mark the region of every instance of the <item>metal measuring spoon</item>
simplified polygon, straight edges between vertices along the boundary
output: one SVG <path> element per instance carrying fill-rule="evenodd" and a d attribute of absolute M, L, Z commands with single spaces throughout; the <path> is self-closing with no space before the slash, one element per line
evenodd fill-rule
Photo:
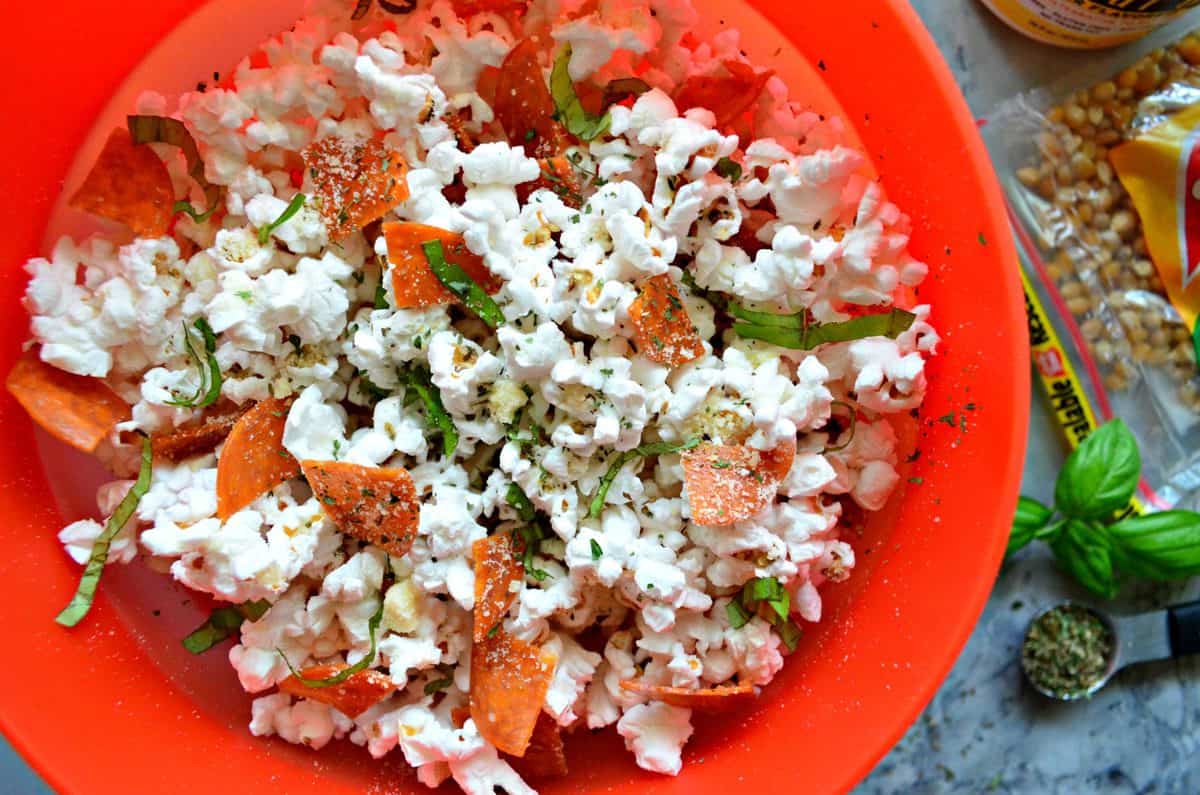
<path fill-rule="evenodd" d="M 1127 666 L 1143 662 L 1200 653 L 1200 600 L 1149 612 L 1125 616 L 1113 616 L 1095 607 L 1066 600 L 1041 611 L 1031 619 L 1022 646 L 1028 642 L 1030 629 L 1046 614 L 1059 608 L 1072 606 L 1086 610 L 1104 623 L 1113 638 L 1112 647 L 1104 674 L 1086 690 L 1063 694 L 1046 689 L 1021 664 L 1026 681 L 1037 691 L 1048 698 L 1061 701 L 1073 701 L 1089 697 L 1106 685 L 1117 671 Z"/>

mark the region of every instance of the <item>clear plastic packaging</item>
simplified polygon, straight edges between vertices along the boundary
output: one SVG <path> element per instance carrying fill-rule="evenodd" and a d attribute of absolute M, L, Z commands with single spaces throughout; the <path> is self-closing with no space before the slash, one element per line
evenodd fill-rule
<path fill-rule="evenodd" d="M 1144 461 L 1144 478 L 1135 509 L 1200 508 L 1200 380 L 1191 320 L 1200 304 L 1200 296 L 1168 288 L 1163 279 L 1177 277 L 1164 262 L 1162 242 L 1155 258 L 1135 201 L 1121 180 L 1132 178 L 1115 167 L 1112 152 L 1187 109 L 1200 105 L 1200 33 L 1174 24 L 1143 41 L 1135 53 L 1101 59 L 1086 71 L 1004 102 L 987 117 L 983 132 L 1008 198 L 1029 294 L 1034 361 L 1068 441 L 1077 445 L 1097 423 L 1121 416 L 1138 437 Z M 1178 196 L 1178 227 L 1185 227 L 1183 208 L 1192 186 L 1174 184 L 1187 178 L 1179 168 L 1150 188 L 1174 207 Z M 1163 240 L 1161 227 L 1153 240 Z"/>

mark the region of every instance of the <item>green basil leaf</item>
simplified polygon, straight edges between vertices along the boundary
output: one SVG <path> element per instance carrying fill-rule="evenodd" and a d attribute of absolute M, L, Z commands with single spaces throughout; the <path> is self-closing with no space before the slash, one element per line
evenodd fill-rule
<path fill-rule="evenodd" d="M 136 480 L 107 521 L 104 529 L 96 538 L 76 591 L 69 603 L 55 619 L 58 624 L 68 627 L 76 626 L 88 613 L 93 602 L 106 562 L 111 543 L 131 518 L 141 499 L 149 490 L 152 473 L 152 449 L 149 437 L 143 437 L 140 467 Z"/>
<path fill-rule="evenodd" d="M 444 407 L 438 390 L 432 383 L 429 371 L 422 367 L 410 367 L 403 375 L 406 386 L 418 395 L 423 403 L 428 417 L 441 431 L 443 436 L 443 452 L 446 457 L 452 456 L 457 446 L 459 436 L 453 420 Z"/>
<path fill-rule="evenodd" d="M 1012 525 L 1006 555 L 1010 555 L 1025 546 L 1033 540 L 1037 531 L 1045 527 L 1053 514 L 1053 510 L 1031 498 L 1020 496 Z"/>
<path fill-rule="evenodd" d="M 514 483 L 510 483 L 506 493 L 506 500 L 508 504 L 516 510 L 520 519 L 526 522 L 534 522 L 536 515 L 536 511 L 534 506 L 529 498 L 521 488 L 521 487 Z"/>
<path fill-rule="evenodd" d="M 332 676 L 322 679 L 309 679 L 304 677 L 296 670 L 281 649 L 276 649 L 285 662 L 292 675 L 302 684 L 311 688 L 322 688 L 334 686 L 343 683 L 352 676 L 371 667 L 376 656 L 377 648 L 377 632 L 383 617 L 384 601 L 381 594 L 379 606 L 368 622 L 370 642 L 370 652 L 356 663 L 344 669 Z"/>
<path fill-rule="evenodd" d="M 278 228 L 293 217 L 304 205 L 307 197 L 301 193 L 297 193 L 282 212 L 275 220 L 263 227 L 259 228 L 257 235 L 260 245 L 265 245 L 269 242 L 271 234 Z"/>
<path fill-rule="evenodd" d="M 212 648 L 238 631 L 245 620 L 257 621 L 269 609 L 270 603 L 265 600 L 259 600 L 244 603 L 240 605 L 222 607 L 214 609 L 207 620 L 199 627 L 183 639 L 182 644 L 191 654 L 200 654 Z"/>
<path fill-rule="evenodd" d="M 1084 519 L 1104 519 L 1125 507 L 1133 495 L 1140 477 L 1141 461 L 1136 440 L 1122 420 L 1116 418 L 1098 428 L 1069 455 L 1058 477 L 1055 493 L 1056 508 L 1068 517 Z"/>
<path fill-rule="evenodd" d="M 590 539 L 590 550 L 592 561 L 599 561 L 603 555 L 603 550 L 599 543 L 594 539 Z"/>
<path fill-rule="evenodd" d="M 1107 532 L 1112 540 L 1119 569 L 1143 578 L 1155 580 L 1174 580 L 1200 575 L 1200 514 L 1184 510 L 1172 510 L 1139 516 L 1132 516 L 1108 527 Z"/>
<path fill-rule="evenodd" d="M 795 652 L 802 634 L 801 630 L 794 622 L 790 620 L 779 621 L 774 624 L 776 630 L 785 646 L 789 652 Z"/>
<path fill-rule="evenodd" d="M 156 143 L 165 143 L 179 148 L 185 156 L 189 176 L 201 187 L 209 207 L 204 213 L 197 213 L 189 202 L 175 202 L 173 212 L 185 212 L 199 223 L 210 218 L 220 204 L 222 193 L 221 186 L 212 184 L 207 180 L 204 162 L 194 139 L 183 123 L 179 120 L 167 117 L 147 115 L 129 115 L 127 119 L 127 127 L 135 144 Z"/>
<path fill-rule="evenodd" d="M 1198 319 L 1193 329 L 1192 338 L 1195 361 L 1200 365 L 1200 319 Z"/>
<path fill-rule="evenodd" d="M 191 397 L 182 398 L 176 397 L 165 402 L 169 405 L 188 408 L 199 408 L 211 406 L 219 399 L 222 383 L 222 377 L 220 367 L 215 355 L 215 335 L 206 319 L 198 318 L 193 324 L 202 337 L 198 344 L 185 321 L 183 325 L 184 346 L 199 374 L 199 382 L 196 390 Z"/>
<path fill-rule="evenodd" d="M 446 260 L 441 240 L 424 241 L 422 248 L 431 270 L 441 283 L 461 300 L 466 307 L 493 329 L 504 323 L 503 313 L 495 302 L 480 285 L 476 282 L 459 266 Z"/>
<path fill-rule="evenodd" d="M 767 314 L 772 319 L 768 322 L 735 322 L 732 329 L 743 338 L 759 340 L 782 347 L 797 350 L 811 350 L 821 345 L 875 337 L 884 337 L 894 339 L 911 327 L 917 316 L 904 310 L 894 309 L 884 313 L 860 316 L 844 322 L 804 325 L 803 315 L 784 316 L 753 312 L 741 308 L 740 313 L 757 315 Z"/>
<path fill-rule="evenodd" d="M 1113 598 L 1117 590 L 1110 546 L 1104 534 L 1104 529 L 1098 523 L 1072 519 L 1067 521 L 1061 534 L 1049 543 L 1060 566 L 1091 592 L 1105 598 Z"/>
<path fill-rule="evenodd" d="M 599 116 L 592 115 L 583 107 L 569 74 L 569 63 L 572 51 L 570 44 L 564 44 L 557 53 L 550 78 L 550 89 L 559 120 L 563 122 L 569 132 L 583 141 L 590 141 L 608 130 L 611 120 L 610 114 L 606 112 Z"/>
<path fill-rule="evenodd" d="M 431 681 L 425 684 L 423 691 L 425 695 L 430 696 L 453 685 L 453 679 L 450 677 L 443 678 Z"/>
<path fill-rule="evenodd" d="M 659 442 L 643 445 L 633 450 L 620 453 L 613 458 L 601 479 L 597 490 L 589 504 L 588 517 L 597 518 L 602 513 L 607 495 L 615 479 L 626 464 L 638 458 L 654 455 L 663 455 L 691 449 L 699 445 L 701 440 L 697 437 L 681 443 L 669 442 Z"/>
<path fill-rule="evenodd" d="M 740 164 L 728 157 L 721 157 L 715 165 L 714 171 L 720 176 L 732 182 L 738 181 L 742 175 L 742 167 Z"/>
<path fill-rule="evenodd" d="M 535 523 L 517 529 L 516 537 L 520 539 L 522 545 L 521 552 L 521 562 L 527 574 L 540 582 L 545 580 L 550 574 L 535 565 L 533 558 L 540 550 L 541 541 L 545 539 L 546 535 L 541 527 Z"/>
<path fill-rule="evenodd" d="M 726 613 L 730 626 L 734 629 L 739 629 L 746 625 L 750 620 L 751 616 L 737 599 L 732 599 L 726 606 Z"/>

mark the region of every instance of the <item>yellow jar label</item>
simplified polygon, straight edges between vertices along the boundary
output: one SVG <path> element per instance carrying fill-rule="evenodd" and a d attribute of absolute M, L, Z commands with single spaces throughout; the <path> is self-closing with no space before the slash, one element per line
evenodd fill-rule
<path fill-rule="evenodd" d="M 1013 27 L 1041 41 L 1062 46 L 1078 48 L 1098 48 L 1112 46 L 1135 39 L 1168 22 L 1181 13 L 1200 4 L 1200 0 L 983 0 L 984 4 Z"/>

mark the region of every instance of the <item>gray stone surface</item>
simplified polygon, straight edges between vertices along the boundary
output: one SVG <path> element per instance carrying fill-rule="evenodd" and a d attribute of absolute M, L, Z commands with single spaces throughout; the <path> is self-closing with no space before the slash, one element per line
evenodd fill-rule
<path fill-rule="evenodd" d="M 958 663 L 933 701 L 899 744 L 856 790 L 856 795 L 889 795 L 899 793 L 1197 793 L 1200 788 L 1200 661 L 1167 662 L 1125 672 L 1091 702 L 1073 705 L 1048 704 L 1021 683 L 1016 651 L 1026 623 L 1038 608 L 1065 596 L 1084 597 L 1060 576 L 1046 556 L 1035 550 L 1021 556 L 1002 570 L 984 615 Z M 974 0 L 913 0 L 954 72 L 972 109 L 981 116 L 999 100 L 1029 87 L 1054 80 L 1099 56 L 1040 46 L 1005 28 Z M 1036 391 L 1025 472 L 1025 494 L 1048 499 L 1064 450 Z M 0 793 L 39 795 L 51 792 L 7 745 L 0 740 Z M 1200 581 L 1189 589 L 1153 589 L 1133 595 L 1118 606 L 1130 611 L 1200 595 Z"/>
<path fill-rule="evenodd" d="M 1016 654 L 1026 624 L 1039 608 L 1065 597 L 1087 599 L 1059 573 L 1043 550 L 1033 549 L 1004 566 L 982 619 L 955 667 L 929 707 L 890 754 L 856 790 L 856 795 L 890 795 L 894 793 L 1200 793 L 1200 660 L 1156 663 L 1125 671 L 1092 701 L 1073 705 L 1049 703 L 1023 685 Z M 973 111 L 984 116 L 996 102 L 1032 86 L 1054 81 L 1105 56 L 1059 50 L 1033 43 L 997 22 L 980 3 L 963 0 L 912 0 L 947 59 Z M 1025 494 L 1049 500 L 1064 448 L 1035 388 L 1024 481 Z M 1200 582 L 1187 587 L 1152 588 L 1123 597 L 1113 609 L 1132 611 L 1200 596 Z"/>

